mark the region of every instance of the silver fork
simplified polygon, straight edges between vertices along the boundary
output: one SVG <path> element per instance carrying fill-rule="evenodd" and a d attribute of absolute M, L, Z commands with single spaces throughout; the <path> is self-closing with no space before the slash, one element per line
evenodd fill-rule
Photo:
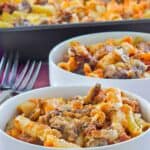
<path fill-rule="evenodd" d="M 21 71 L 19 75 L 17 77 L 17 73 L 19 62 L 19 55 L 20 54 L 16 53 L 15 57 L 13 57 L 13 54 L 10 54 L 9 56 L 6 54 L 3 56 L 0 62 L 0 76 L 1 76 L 3 72 L 3 75 L 2 80 L 0 84 L 0 88 L 2 91 L 2 93 L 0 95 L 0 103 L 4 102 L 6 99 L 14 94 L 16 94 L 27 91 L 32 89 L 38 76 L 42 63 L 40 60 L 37 64 L 35 61 L 30 62 L 32 61 L 28 60 L 24 67 Z M 14 60 L 12 59 L 14 58 Z"/>

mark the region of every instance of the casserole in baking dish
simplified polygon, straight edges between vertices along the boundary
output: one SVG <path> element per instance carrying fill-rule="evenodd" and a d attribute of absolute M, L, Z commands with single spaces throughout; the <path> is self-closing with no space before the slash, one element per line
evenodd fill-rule
<path fill-rule="evenodd" d="M 4 0 L 1 0 L 0 7 L 0 26 L 1 28 L 5 28 L 25 26 L 45 25 L 58 24 L 79 23 L 96 22 L 113 21 L 120 20 L 143 19 L 150 18 L 150 4 L 149 0 L 108 0 L 110 1 L 102 0 L 12 0 L 8 1 Z"/>

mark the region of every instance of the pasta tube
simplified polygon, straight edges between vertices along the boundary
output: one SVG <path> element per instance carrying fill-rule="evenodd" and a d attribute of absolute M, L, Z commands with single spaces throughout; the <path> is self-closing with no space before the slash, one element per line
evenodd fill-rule
<path fill-rule="evenodd" d="M 63 147 L 78 147 L 77 145 L 70 143 L 62 139 L 59 139 L 61 135 L 59 132 L 59 131 L 52 129 L 49 127 L 45 125 L 39 124 L 31 121 L 23 116 L 19 115 L 21 116 L 16 117 L 15 122 L 15 126 L 18 130 L 19 129 L 29 135 L 33 137 L 38 138 L 42 141 L 43 141 L 45 146 Z"/>
<path fill-rule="evenodd" d="M 45 14 L 49 16 L 50 16 L 56 13 L 56 12 L 55 8 L 51 5 L 45 6 L 36 5 L 32 5 L 32 12 L 34 13 L 41 14 Z"/>
<path fill-rule="evenodd" d="M 100 84 L 96 84 L 96 86 L 95 86 L 89 90 L 88 94 L 87 95 L 84 100 L 84 103 L 87 104 L 94 100 L 95 96 L 97 96 L 101 90 L 101 85 Z"/>
<path fill-rule="evenodd" d="M 122 105 L 121 90 L 116 88 L 111 88 L 107 89 L 106 97 L 106 101 L 109 103 L 113 104 L 114 108 L 118 108 L 122 106 Z"/>
<path fill-rule="evenodd" d="M 12 28 L 14 26 L 12 24 L 7 22 L 1 21 L 0 22 L 0 28 Z"/>
<path fill-rule="evenodd" d="M 122 110 L 125 114 L 126 118 L 126 122 L 124 123 L 125 129 L 126 127 L 132 136 L 136 136 L 142 133 L 142 128 L 138 126 L 138 125 L 135 120 L 134 115 L 132 111 L 132 108 L 129 106 L 125 104 L 124 104 L 122 108 Z"/>

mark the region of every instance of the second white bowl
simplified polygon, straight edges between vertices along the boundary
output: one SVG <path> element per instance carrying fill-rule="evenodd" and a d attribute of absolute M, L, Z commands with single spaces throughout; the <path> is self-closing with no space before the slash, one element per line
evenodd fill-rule
<path fill-rule="evenodd" d="M 53 86 L 58 86 L 77 85 L 90 85 L 96 83 L 101 83 L 106 87 L 110 86 L 117 87 L 130 91 L 134 92 L 149 100 L 150 101 L 149 95 L 150 91 L 150 78 L 138 79 L 106 79 L 94 78 L 81 75 L 73 73 L 68 72 L 58 67 L 57 64 L 62 60 L 64 55 L 67 51 L 70 41 L 76 40 L 82 43 L 83 44 L 93 44 L 104 40 L 110 38 L 120 38 L 126 36 L 130 36 L 135 37 L 139 36 L 146 40 L 150 40 L 150 34 L 145 33 L 131 32 L 106 32 L 102 33 L 90 34 L 73 38 L 59 44 L 55 47 L 54 47 L 49 56 L 49 72 L 50 84 Z"/>

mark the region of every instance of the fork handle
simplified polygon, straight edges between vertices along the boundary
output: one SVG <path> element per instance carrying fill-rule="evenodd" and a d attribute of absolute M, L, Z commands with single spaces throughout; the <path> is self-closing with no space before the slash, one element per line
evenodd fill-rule
<path fill-rule="evenodd" d="M 13 92 L 12 90 L 5 90 L 1 92 L 0 95 L 0 104 L 1 104 L 7 99 L 12 96 Z"/>

